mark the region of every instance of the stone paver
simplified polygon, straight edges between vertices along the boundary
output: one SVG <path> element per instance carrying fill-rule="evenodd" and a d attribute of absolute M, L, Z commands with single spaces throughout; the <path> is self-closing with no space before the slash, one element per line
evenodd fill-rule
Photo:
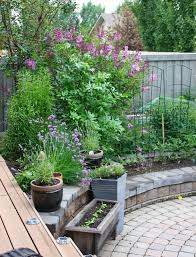
<path fill-rule="evenodd" d="M 176 199 L 151 205 L 132 212 L 125 216 L 125 228 L 121 235 L 115 240 L 108 240 L 99 254 L 98 257 L 168 257 L 196 257 L 196 196 L 188 197 L 181 200 Z"/>

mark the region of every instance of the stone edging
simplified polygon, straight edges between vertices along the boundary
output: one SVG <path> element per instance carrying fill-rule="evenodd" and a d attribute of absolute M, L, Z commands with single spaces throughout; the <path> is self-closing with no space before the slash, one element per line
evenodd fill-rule
<path fill-rule="evenodd" d="M 91 200 L 91 196 L 89 193 L 89 187 L 84 187 L 74 186 L 64 185 L 63 192 L 63 198 L 61 204 L 61 208 L 58 210 L 54 212 L 45 213 L 43 212 L 39 212 L 40 215 L 42 219 L 47 226 L 48 228 L 55 238 L 58 238 L 64 232 L 63 230 L 65 226 L 65 225 L 70 219 L 74 217 L 75 213 L 76 213 L 85 205 Z"/>
<path fill-rule="evenodd" d="M 168 170 L 168 171 L 148 173 L 146 174 L 128 177 L 127 182 L 125 211 L 129 212 L 142 207 L 153 203 L 162 201 L 176 198 L 179 194 L 184 196 L 196 194 L 196 166 L 191 166 L 193 167 L 188 167 L 177 169 Z"/>

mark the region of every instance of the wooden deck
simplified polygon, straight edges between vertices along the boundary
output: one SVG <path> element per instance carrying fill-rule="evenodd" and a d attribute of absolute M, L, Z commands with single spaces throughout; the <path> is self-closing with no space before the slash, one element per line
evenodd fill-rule
<path fill-rule="evenodd" d="M 0 254 L 20 247 L 29 248 L 35 251 L 40 253 L 44 257 L 79 257 L 83 256 L 73 242 L 66 245 L 61 245 L 57 244 L 37 212 L 32 206 L 30 202 L 26 196 L 17 184 L 14 178 L 6 165 L 4 160 L 0 156 Z M 26 222 L 31 218 L 38 218 L 41 222 L 37 225 L 27 225 Z"/>

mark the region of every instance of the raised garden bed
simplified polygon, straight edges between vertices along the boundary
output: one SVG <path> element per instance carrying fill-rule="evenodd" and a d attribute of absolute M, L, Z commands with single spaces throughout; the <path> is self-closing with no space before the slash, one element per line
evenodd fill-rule
<path fill-rule="evenodd" d="M 115 238 L 116 230 L 116 226 L 118 222 L 118 219 L 120 207 L 119 203 L 115 201 L 110 201 L 98 199 L 95 199 L 86 206 L 78 214 L 73 220 L 69 222 L 65 228 L 66 235 L 71 237 L 82 252 L 84 254 L 97 254 L 102 247 L 106 239 L 113 235 Z"/>

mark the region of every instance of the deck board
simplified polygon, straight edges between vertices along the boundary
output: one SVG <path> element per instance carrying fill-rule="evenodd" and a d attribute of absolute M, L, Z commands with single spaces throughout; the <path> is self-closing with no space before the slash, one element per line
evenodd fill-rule
<path fill-rule="evenodd" d="M 5 251 L 11 250 L 13 249 L 10 239 L 3 223 L 3 221 L 0 215 L 0 253 L 7 252 Z"/>
<path fill-rule="evenodd" d="M 30 202 L 26 196 L 17 184 L 15 180 L 4 161 L 0 160 L 0 165 L 0 214 L 5 224 L 7 230 L 10 237 L 11 243 L 15 247 L 28 247 L 40 253 L 41 255 L 49 257 L 78 257 L 83 256 L 75 245 L 72 241 L 71 243 L 65 246 L 59 246 L 56 242 L 53 237 L 50 233 L 37 212 L 32 206 Z M 40 224 L 36 225 L 27 225 L 26 221 L 31 218 L 36 218 L 40 219 Z M 22 239 L 18 240 L 19 237 L 20 239 L 22 234 Z M 5 230 L 4 232 L 4 238 L 5 236 Z M 1 246 L 1 239 L 0 244 Z"/>

